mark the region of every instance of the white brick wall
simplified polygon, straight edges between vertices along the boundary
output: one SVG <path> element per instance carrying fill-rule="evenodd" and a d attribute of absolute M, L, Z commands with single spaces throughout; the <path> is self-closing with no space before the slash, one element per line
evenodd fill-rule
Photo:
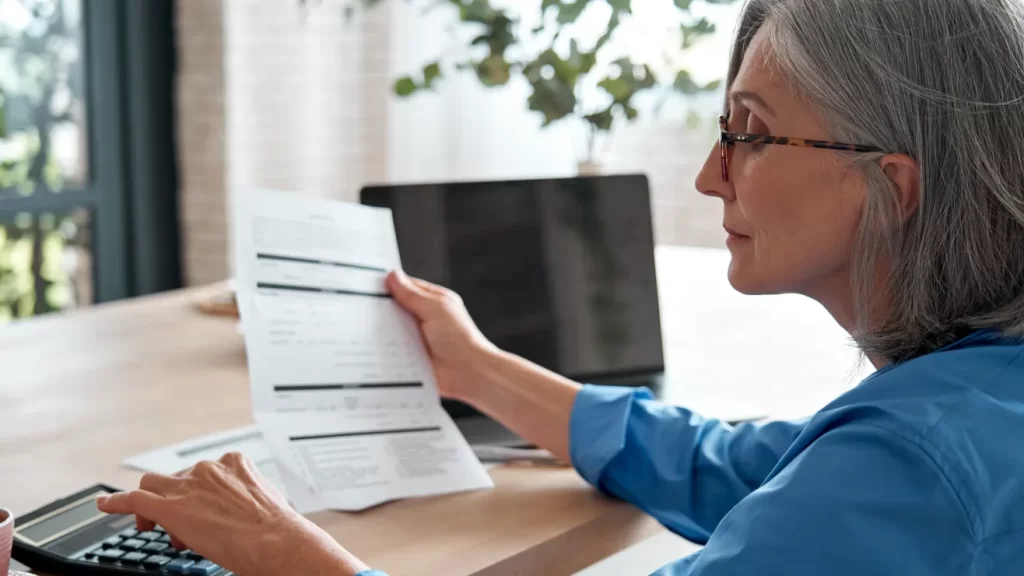
<path fill-rule="evenodd" d="M 225 194 L 226 181 L 224 96 L 222 0 L 187 0 L 177 3 L 176 27 L 178 36 L 178 72 L 177 87 L 178 157 L 180 177 L 179 213 L 182 229 L 182 253 L 184 277 L 187 284 L 204 284 L 223 279 L 227 273 L 227 236 Z"/>
<path fill-rule="evenodd" d="M 229 191 L 258 186 L 313 192 L 354 201 L 361 184 L 374 182 L 572 175 L 575 169 L 576 151 L 568 124 L 540 131 L 538 118 L 525 109 L 526 85 L 518 84 L 499 90 L 485 90 L 468 76 L 449 80 L 439 92 L 401 101 L 389 95 L 392 78 L 415 69 L 446 46 L 445 17 L 441 9 L 424 18 L 420 8 L 403 1 L 380 8 L 366 22 L 346 24 L 338 0 L 325 0 L 303 15 L 296 0 L 184 0 L 179 3 L 179 115 L 185 272 L 188 283 L 202 283 L 225 277 L 229 272 Z M 658 242 L 719 246 L 723 243 L 720 203 L 693 192 L 693 177 L 713 144 L 707 134 L 693 134 L 671 117 L 660 117 L 618 130 L 609 143 L 609 171 L 645 171 L 651 179 Z"/>

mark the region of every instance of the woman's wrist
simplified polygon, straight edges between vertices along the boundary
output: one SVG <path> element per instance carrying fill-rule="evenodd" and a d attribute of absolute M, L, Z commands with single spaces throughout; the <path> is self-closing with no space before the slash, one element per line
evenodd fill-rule
<path fill-rule="evenodd" d="M 298 515 L 297 519 L 289 528 L 285 529 L 282 564 L 274 574 L 329 574 L 333 576 L 353 576 L 369 570 L 368 566 L 344 548 L 328 534 L 311 521 Z"/>
<path fill-rule="evenodd" d="M 477 407 L 484 401 L 486 395 L 500 385 L 509 364 L 516 356 L 491 345 L 475 347 L 468 351 L 463 377 L 458 378 L 459 386 L 454 392 L 453 399 Z"/>

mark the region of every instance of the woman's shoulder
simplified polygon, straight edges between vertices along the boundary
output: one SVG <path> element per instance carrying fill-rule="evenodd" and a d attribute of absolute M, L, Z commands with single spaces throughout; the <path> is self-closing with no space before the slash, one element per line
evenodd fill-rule
<path fill-rule="evenodd" d="M 944 349 L 880 370 L 824 408 L 819 415 L 826 416 L 840 411 L 847 420 L 853 417 L 895 427 L 911 437 L 927 437 L 940 422 L 954 420 L 981 422 L 996 414 L 1004 415 L 1024 426 L 1024 412 L 1019 412 L 1018 407 L 1024 405 L 1024 339 L 1003 337 L 989 332 L 980 332 Z"/>
<path fill-rule="evenodd" d="M 1024 462 L 1016 439 L 1024 438 L 1024 341 L 997 337 L 975 340 L 964 345 L 951 347 L 882 371 L 834 401 L 812 418 L 806 431 L 809 443 L 829 432 L 852 426 L 868 427 L 883 431 L 896 442 L 912 443 L 953 489 L 962 503 L 978 535 L 998 534 L 1014 526 L 1024 527 L 1024 495 L 1016 488 L 1024 476 Z"/>

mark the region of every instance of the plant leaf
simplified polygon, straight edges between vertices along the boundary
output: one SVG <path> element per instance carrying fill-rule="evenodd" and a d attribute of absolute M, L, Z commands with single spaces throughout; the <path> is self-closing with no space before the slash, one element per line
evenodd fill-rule
<path fill-rule="evenodd" d="M 477 65 L 476 69 L 478 77 L 485 86 L 492 87 L 507 84 L 511 75 L 509 64 L 501 54 L 491 54 Z"/>
<path fill-rule="evenodd" d="M 588 0 L 575 0 L 571 2 L 561 2 L 557 4 L 559 11 L 557 21 L 561 24 L 570 24 L 576 21 L 588 5 Z"/>
<path fill-rule="evenodd" d="M 429 89 L 433 87 L 433 82 L 441 77 L 440 63 L 435 61 L 425 66 L 423 70 L 423 87 Z"/>
<path fill-rule="evenodd" d="M 562 59 L 553 49 L 549 48 L 543 52 L 534 60 L 526 64 L 523 70 L 524 74 L 531 83 L 535 83 L 542 79 L 545 75 L 544 70 L 549 67 L 553 72 L 554 78 L 566 85 L 572 87 L 576 85 L 580 72 L 579 68 L 575 67 L 568 61 Z"/>
<path fill-rule="evenodd" d="M 572 86 L 566 84 L 555 78 L 548 79 L 542 78 L 530 84 L 533 90 L 528 99 L 529 109 L 543 114 L 544 118 L 543 126 L 546 126 L 557 120 L 566 117 L 574 111 L 577 102 Z"/>
<path fill-rule="evenodd" d="M 609 4 L 613 10 L 616 15 L 621 12 L 628 13 L 632 13 L 631 4 L 632 0 L 607 0 Z"/>
<path fill-rule="evenodd" d="M 415 82 L 411 77 L 406 76 L 395 81 L 394 86 L 394 90 L 395 94 L 401 97 L 405 97 L 411 95 L 416 91 L 418 87 Z"/>
<path fill-rule="evenodd" d="M 460 19 L 465 22 L 474 22 L 484 24 L 489 24 L 494 21 L 498 13 L 490 4 L 489 0 L 470 0 L 466 3 L 460 3 Z"/>
<path fill-rule="evenodd" d="M 573 38 L 570 42 L 570 54 L 567 61 L 568 66 L 572 68 L 574 72 L 577 76 L 583 74 L 589 73 L 596 63 L 597 57 L 595 52 L 583 52 L 579 51 L 577 41 Z"/>
<path fill-rule="evenodd" d="M 716 26 L 706 18 L 702 17 L 692 24 L 680 24 L 680 30 L 682 38 L 682 48 L 687 49 L 691 47 L 701 38 L 713 34 L 716 30 Z"/>
<path fill-rule="evenodd" d="M 680 70 L 677 74 L 673 84 L 674 89 L 679 92 L 690 95 L 695 94 L 701 91 L 701 87 L 695 83 L 689 71 L 685 70 Z"/>
<path fill-rule="evenodd" d="M 626 100 L 631 96 L 629 84 L 621 75 L 618 79 L 606 78 L 598 82 L 598 86 L 610 94 L 615 101 L 622 101 Z"/>
<path fill-rule="evenodd" d="M 599 112 L 587 115 L 583 118 L 597 130 L 606 131 L 610 130 L 614 119 L 612 112 L 612 108 L 609 107 Z"/>
<path fill-rule="evenodd" d="M 617 11 L 613 11 L 606 26 L 605 30 L 599 38 L 596 43 L 593 51 L 596 53 L 598 51 L 608 42 L 615 31 L 621 23 L 620 13 Z"/>

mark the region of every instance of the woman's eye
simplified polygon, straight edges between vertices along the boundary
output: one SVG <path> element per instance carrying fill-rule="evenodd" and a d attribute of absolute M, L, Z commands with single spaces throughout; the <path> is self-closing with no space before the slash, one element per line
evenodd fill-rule
<path fill-rule="evenodd" d="M 768 134 L 767 126 L 753 114 L 749 114 L 747 118 L 746 127 L 746 132 L 750 134 L 764 135 Z M 752 150 L 757 151 L 764 148 L 766 144 L 756 141 L 751 143 Z"/>
<path fill-rule="evenodd" d="M 754 134 L 766 134 L 766 127 L 763 122 L 753 114 L 748 114 L 746 121 L 746 132 Z"/>

